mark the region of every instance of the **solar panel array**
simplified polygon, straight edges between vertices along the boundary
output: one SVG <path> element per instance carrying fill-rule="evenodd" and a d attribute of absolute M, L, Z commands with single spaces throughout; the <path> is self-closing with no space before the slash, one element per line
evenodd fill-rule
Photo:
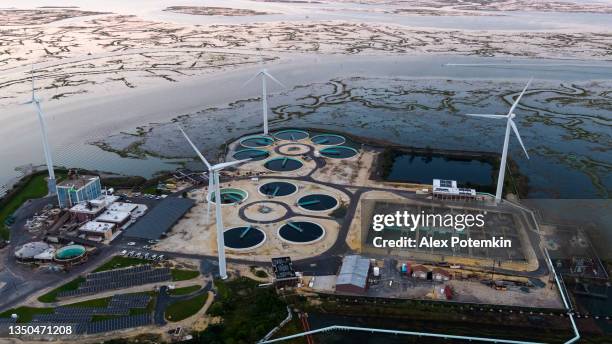
<path fill-rule="evenodd" d="M 149 265 L 142 265 L 128 268 L 87 274 L 85 281 L 79 285 L 78 289 L 58 293 L 58 297 L 71 297 L 96 293 L 153 283 L 168 281 L 172 279 L 171 273 L 169 268 L 153 268 Z"/>
<path fill-rule="evenodd" d="M 62 306 L 55 308 L 55 313 L 49 314 L 34 314 L 32 322 L 39 324 L 53 324 L 72 325 L 74 334 L 82 334 L 87 333 L 92 334 L 112 331 L 148 325 L 153 323 L 153 319 L 150 313 L 129 316 L 130 309 L 145 309 L 151 300 L 151 296 L 146 294 L 125 294 L 113 296 L 110 300 L 107 307 L 92 307 Z M 118 316 L 114 318 L 95 321 L 92 321 L 94 315 L 103 315 Z M 12 321 L 13 323 L 17 320 L 9 318 L 0 318 L 0 325 L 4 321 Z"/>
<path fill-rule="evenodd" d="M 149 325 L 153 323 L 153 320 L 151 314 L 139 314 L 137 315 L 127 316 L 103 320 L 94 322 L 87 324 L 86 331 L 89 334 L 93 334 L 119 330 L 143 326 Z"/>
<path fill-rule="evenodd" d="M 16 323 L 16 319 L 12 318 L 0 318 L 0 325 L 7 324 L 12 324 Z"/>
<path fill-rule="evenodd" d="M 128 237 L 134 237 L 148 239 L 159 239 L 163 233 L 168 232 L 177 221 L 184 216 L 195 203 L 194 201 L 188 198 L 167 197 L 154 207 L 123 234 Z"/>

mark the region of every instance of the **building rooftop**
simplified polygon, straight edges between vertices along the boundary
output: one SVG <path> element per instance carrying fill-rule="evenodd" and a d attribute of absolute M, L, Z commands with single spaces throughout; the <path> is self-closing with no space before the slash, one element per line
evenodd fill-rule
<path fill-rule="evenodd" d="M 97 233 L 103 233 L 109 231 L 113 229 L 114 225 L 113 223 L 94 221 L 89 221 L 80 227 L 79 230 L 82 231 Z"/>
<path fill-rule="evenodd" d="M 28 259 L 45 259 L 44 257 L 50 255 L 52 259 L 55 250 L 52 246 L 44 242 L 31 242 L 25 244 L 15 251 L 15 255 L 17 258 Z"/>
<path fill-rule="evenodd" d="M 119 223 L 123 222 L 131 217 L 131 214 L 128 212 L 106 210 L 99 216 L 95 219 L 96 221 L 114 223 Z"/>
<path fill-rule="evenodd" d="M 109 205 L 108 209 L 109 211 L 126 212 L 133 212 L 137 207 L 138 209 L 138 204 L 130 203 L 118 202 L 116 202 Z"/>
<path fill-rule="evenodd" d="M 367 284 L 367 280 L 370 267 L 370 263 L 369 259 L 362 257 L 358 255 L 350 255 L 343 258 L 342 266 L 335 285 L 342 284 L 350 284 L 355 285 L 361 288 L 365 288 Z"/>
<path fill-rule="evenodd" d="M 293 268 L 292 262 L 290 257 L 277 257 L 277 258 L 271 258 L 274 274 L 275 272 L 275 280 L 279 280 L 291 278 L 296 278 L 295 272 Z"/>
<path fill-rule="evenodd" d="M 79 175 L 77 176 L 73 176 L 60 182 L 57 186 L 57 187 L 64 188 L 72 188 L 79 189 L 93 181 L 94 181 L 100 178 L 98 176 L 88 175 Z"/>

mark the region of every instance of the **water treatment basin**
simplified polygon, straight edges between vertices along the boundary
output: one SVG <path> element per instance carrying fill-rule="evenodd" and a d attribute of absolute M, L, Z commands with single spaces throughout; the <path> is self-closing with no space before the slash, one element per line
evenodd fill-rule
<path fill-rule="evenodd" d="M 221 204 L 234 204 L 239 203 L 243 201 L 248 198 L 248 194 L 245 190 L 234 188 L 223 188 L 220 190 L 221 194 Z M 215 197 L 215 193 L 213 190 L 208 197 L 208 201 L 213 203 L 216 201 Z"/>
<path fill-rule="evenodd" d="M 269 160 L 265 163 L 264 162 L 264 167 L 271 171 L 282 172 L 287 172 L 294 171 L 299 169 L 303 166 L 302 162 L 296 159 L 287 157 L 276 158 Z"/>
<path fill-rule="evenodd" d="M 320 150 L 320 154 L 328 158 L 343 159 L 350 158 L 354 156 L 358 153 L 356 149 L 350 147 L 344 146 L 331 146 Z"/>
<path fill-rule="evenodd" d="M 302 130 L 292 129 L 287 129 L 289 130 L 284 130 L 274 133 L 273 135 L 277 140 L 292 141 L 297 141 L 305 139 L 309 137 L 309 136 L 308 132 Z"/>
<path fill-rule="evenodd" d="M 277 182 L 269 182 L 264 184 L 259 187 L 259 192 L 263 195 L 270 197 L 278 197 L 287 196 L 293 194 L 297 191 L 297 186 L 289 182 L 279 181 Z"/>
<path fill-rule="evenodd" d="M 278 234 L 281 239 L 287 242 L 299 244 L 307 244 L 315 242 L 319 240 L 324 236 L 325 232 L 324 228 L 317 223 L 305 221 L 289 221 L 282 225 L 278 230 Z"/>
<path fill-rule="evenodd" d="M 232 155 L 233 158 L 237 160 L 247 159 L 251 159 L 252 161 L 256 161 L 263 160 L 269 157 L 269 153 L 266 151 L 261 149 L 249 148 L 250 149 L 245 149 L 237 151 Z"/>
<path fill-rule="evenodd" d="M 263 244 L 266 238 L 266 236 L 264 232 L 258 228 L 253 226 L 246 226 L 236 227 L 229 229 L 224 232 L 224 239 L 225 247 L 231 249 L 240 250 L 244 250 L 253 249 Z"/>
<path fill-rule="evenodd" d="M 329 195 L 323 194 L 310 194 L 312 195 L 307 195 L 300 198 L 297 203 L 300 208 L 311 211 L 325 211 L 333 209 L 338 206 L 338 201 L 333 197 Z"/>

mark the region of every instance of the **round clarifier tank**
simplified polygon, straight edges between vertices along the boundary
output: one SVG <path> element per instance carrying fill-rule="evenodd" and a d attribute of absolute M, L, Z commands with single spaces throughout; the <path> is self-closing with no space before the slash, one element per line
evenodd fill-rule
<path fill-rule="evenodd" d="M 70 245 L 61 248 L 55 252 L 55 259 L 58 261 L 68 261 L 80 258 L 86 253 L 85 247 L 80 245 Z"/>
<path fill-rule="evenodd" d="M 302 162 L 296 159 L 287 157 L 279 157 L 281 158 L 276 158 L 269 160 L 265 163 L 264 162 L 264 167 L 272 171 L 281 172 L 285 172 L 294 171 L 299 169 L 303 166 Z"/>
<path fill-rule="evenodd" d="M 281 226 L 278 230 L 278 236 L 283 240 L 287 242 L 299 244 L 307 244 L 315 242 L 323 238 L 325 231 L 323 227 L 317 223 L 306 221 L 298 221 L 292 222 L 290 221 Z"/>
<path fill-rule="evenodd" d="M 278 140 L 293 141 L 297 141 L 305 139 L 309 137 L 309 136 L 308 132 L 302 130 L 292 129 L 287 129 L 289 130 L 284 130 L 274 133 L 273 136 Z"/>
<path fill-rule="evenodd" d="M 242 202 L 248 198 L 248 192 L 244 190 L 235 188 L 223 188 L 220 190 L 221 196 L 221 204 L 234 204 Z M 213 190 L 208 197 L 208 201 L 213 203 L 216 201 L 215 197 L 215 193 Z"/>
<path fill-rule="evenodd" d="M 278 197 L 287 196 L 293 194 L 297 192 L 297 186 L 289 182 L 279 181 L 277 182 L 271 182 L 263 184 L 259 188 L 259 192 L 263 195 L 270 197 Z"/>
<path fill-rule="evenodd" d="M 260 229 L 256 227 L 252 226 L 243 226 L 239 227 L 236 227 L 229 229 L 224 232 L 224 239 L 225 247 L 230 249 L 239 250 L 248 250 L 253 249 L 262 245 L 266 239 L 266 234 Z"/>
<path fill-rule="evenodd" d="M 252 148 L 248 148 L 250 149 L 245 149 L 237 151 L 232 155 L 233 158 L 239 160 L 246 159 L 250 159 L 253 161 L 257 161 L 265 159 L 269 157 L 269 153 L 265 150 Z"/>
<path fill-rule="evenodd" d="M 300 208 L 311 211 L 326 211 L 331 210 L 337 207 L 338 203 L 337 199 L 332 196 L 324 194 L 310 194 L 300 198 L 297 203 Z"/>
<path fill-rule="evenodd" d="M 340 159 L 346 159 L 354 156 L 359 152 L 355 149 L 350 147 L 344 146 L 334 146 L 328 147 L 319 151 L 321 155 L 329 158 Z"/>
<path fill-rule="evenodd" d="M 271 146 L 274 142 L 274 141 L 275 140 L 270 137 L 264 136 L 252 136 L 245 138 L 240 141 L 240 145 L 247 148 L 259 148 Z"/>
<path fill-rule="evenodd" d="M 343 145 L 346 141 L 346 139 L 342 136 L 334 134 L 321 134 L 312 137 L 311 140 L 314 144 L 326 146 Z"/>

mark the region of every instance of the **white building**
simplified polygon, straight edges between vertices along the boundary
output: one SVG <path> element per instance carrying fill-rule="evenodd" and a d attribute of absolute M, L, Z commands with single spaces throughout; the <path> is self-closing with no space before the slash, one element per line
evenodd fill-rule
<path fill-rule="evenodd" d="M 120 227 L 127 223 L 131 219 L 131 215 L 129 212 L 106 210 L 100 215 L 95 219 L 95 221 L 115 224 L 118 227 Z"/>
<path fill-rule="evenodd" d="M 455 180 L 451 180 L 433 179 L 432 190 L 434 197 L 447 198 L 476 198 L 476 190 L 468 188 L 459 188 Z"/>
<path fill-rule="evenodd" d="M 111 239 L 113 234 L 117 228 L 115 224 L 106 222 L 93 221 L 89 221 L 83 225 L 79 228 L 79 233 L 85 235 L 88 239 L 96 241 L 100 240 L 107 240 Z"/>

